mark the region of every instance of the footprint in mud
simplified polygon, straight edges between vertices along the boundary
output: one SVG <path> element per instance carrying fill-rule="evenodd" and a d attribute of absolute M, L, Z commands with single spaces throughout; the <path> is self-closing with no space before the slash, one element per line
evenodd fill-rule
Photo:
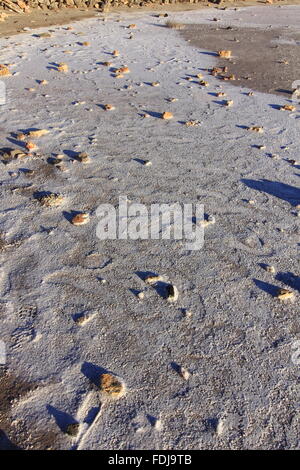
<path fill-rule="evenodd" d="M 16 328 L 13 332 L 11 336 L 11 342 L 10 351 L 15 351 L 17 350 L 26 344 L 27 344 L 31 342 L 36 338 L 36 334 L 34 328 L 32 327 L 22 327 L 20 328 Z"/>
<path fill-rule="evenodd" d="M 78 429 L 78 433 L 76 439 L 71 448 L 73 450 L 79 449 L 80 446 L 84 444 L 84 441 L 87 436 L 87 434 L 99 418 L 101 413 L 102 405 L 99 400 L 99 394 L 95 391 L 90 391 L 86 396 L 80 406 L 77 412 L 76 417 L 76 422 L 79 424 Z"/>
<path fill-rule="evenodd" d="M 149 414 L 145 413 L 138 413 L 134 418 L 131 423 L 131 425 L 135 433 L 142 434 L 147 432 L 151 432 L 153 430 L 160 431 L 162 428 L 162 424 L 161 419 Z"/>

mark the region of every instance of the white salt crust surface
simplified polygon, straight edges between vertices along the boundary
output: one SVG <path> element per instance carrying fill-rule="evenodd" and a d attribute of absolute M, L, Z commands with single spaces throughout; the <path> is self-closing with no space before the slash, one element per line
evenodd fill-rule
<path fill-rule="evenodd" d="M 289 103 L 287 98 L 258 93 L 247 97 L 247 91 L 219 81 L 202 70 L 216 65 L 214 57 L 188 45 L 175 30 L 159 27 L 166 20 L 143 14 L 111 14 L 105 23 L 100 17 L 75 23 L 69 32 L 64 26 L 54 27 L 51 39 L 32 36 L 43 29 L 0 40 L 1 63 L 11 64 L 12 76 L 4 79 L 7 87 L 7 104 L 1 107 L 1 147 L 19 147 L 10 134 L 29 128 L 48 129 L 49 134 L 37 140 L 42 157 L 29 157 L 1 166 L 1 233 L 7 246 L 1 254 L 1 339 L 7 343 L 8 369 L 16 376 L 39 386 L 12 403 L 11 420 L 15 434 L 25 429 L 36 437 L 52 430 L 58 437 L 52 448 L 107 449 L 241 449 L 270 448 L 299 449 L 299 366 L 291 361 L 293 343 L 300 338 L 299 311 L 299 220 L 295 205 L 300 203 L 300 165 L 291 165 L 287 159 L 299 159 L 300 106 L 292 114 L 275 108 Z M 103 203 L 117 204 L 119 194 L 139 203 L 203 203 L 205 212 L 214 216 L 217 223 L 206 228 L 204 249 L 188 252 L 182 240 L 102 241 L 96 237 L 96 208 Z M 299 6 L 216 10 L 210 9 L 169 15 L 181 22 L 208 23 L 214 15 L 226 24 L 263 27 L 267 25 L 296 27 L 300 20 Z M 122 377 L 128 390 L 122 399 L 112 402 L 99 395 L 94 383 L 103 369 Z M 147 270 L 161 275 L 179 289 L 179 300 L 171 305 L 140 278 Z M 49 191 L 64 195 L 62 207 L 44 208 L 33 197 L 35 191 Z M 61 432 L 58 425 L 71 418 L 81 423 L 79 437 L 72 439 Z M 72 211 L 90 212 L 90 223 L 76 228 L 64 217 Z M 117 66 L 127 65 L 132 73 L 116 80 L 102 62 L 110 61 Z M 295 294 L 294 302 L 281 302 L 272 295 L 277 287 L 292 289 Z M 53 154 L 64 154 L 65 173 L 57 170 L 46 161 Z M 235 104 L 226 109 L 211 92 L 224 91 Z M 86 151 L 92 162 L 84 165 L 69 158 L 73 152 Z M 184 78 L 201 72 L 210 85 L 207 89 Z M 191 371 L 187 382 L 174 369 L 174 362 Z M 67 62 L 69 73 L 57 73 L 51 63 Z M 80 312 L 92 317 L 80 327 L 73 320 Z M 263 126 L 264 134 L 248 132 L 246 126 Z M 167 122 L 158 117 L 164 111 L 173 112 L 174 118 Z M 262 269 L 261 262 L 275 266 L 275 275 Z M 136 22 L 133 40 L 128 39 L 130 31 L 123 27 Z M 197 119 L 202 125 L 187 128 L 183 122 Z M 106 113 L 100 105 L 112 103 L 116 110 Z M 145 300 L 138 300 L 133 290 L 145 290 Z M 152 166 L 143 166 L 137 159 L 151 160 Z M 115 48 L 121 52 L 116 59 L 110 55 Z M 36 170 L 29 178 L 23 168 Z M 49 82 L 44 87 L 35 81 L 45 79 Z M 160 87 L 148 86 L 152 81 L 160 81 Z M 89 48 L 76 44 L 88 40 Z M 179 98 L 177 102 L 166 102 L 169 97 Z M 151 116 L 145 120 L 141 115 L 147 111 Z M 264 143 L 265 151 L 254 147 Z M 73 101 L 86 102 L 75 107 Z M 30 435 L 25 444 L 30 449 Z"/>

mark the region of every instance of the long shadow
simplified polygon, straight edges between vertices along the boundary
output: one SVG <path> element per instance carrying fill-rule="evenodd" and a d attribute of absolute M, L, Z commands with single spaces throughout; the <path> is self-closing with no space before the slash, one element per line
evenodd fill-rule
<path fill-rule="evenodd" d="M 51 192 L 47 191 L 37 191 L 33 193 L 33 198 L 39 200 L 44 197 L 52 195 L 51 194 Z"/>
<path fill-rule="evenodd" d="M 153 427 L 155 426 L 157 422 L 157 418 L 149 414 L 146 414 L 146 417 L 151 426 Z"/>
<path fill-rule="evenodd" d="M 24 149 L 26 149 L 26 142 L 25 142 L 11 138 L 8 137 L 7 140 L 8 141 L 13 144 L 18 146 Z"/>
<path fill-rule="evenodd" d="M 281 106 L 276 104 L 269 104 L 269 106 L 273 109 L 277 110 L 281 110 Z"/>
<path fill-rule="evenodd" d="M 80 152 L 77 152 L 73 150 L 64 149 L 66 150 L 63 150 L 63 153 L 70 158 L 76 160 L 78 159 L 78 156 Z"/>
<path fill-rule="evenodd" d="M 168 297 L 168 287 L 170 284 L 166 282 L 162 281 L 158 281 L 150 285 L 157 293 L 160 297 L 164 298 L 164 299 Z M 145 282 L 146 278 L 149 276 L 157 276 L 157 273 L 156 273 L 149 271 L 136 271 L 135 273 L 139 278 Z"/>
<path fill-rule="evenodd" d="M 157 276 L 157 273 L 150 271 L 136 271 L 135 273 L 141 280 L 145 282 L 146 278 L 149 276 Z"/>
<path fill-rule="evenodd" d="M 269 180 L 265 179 L 259 180 L 241 179 L 242 182 L 247 186 L 252 189 L 266 193 L 286 201 L 292 205 L 297 205 L 300 201 L 300 189 L 296 187 L 287 184 Z"/>
<path fill-rule="evenodd" d="M 257 279 L 253 279 L 253 281 L 256 285 L 257 287 L 274 297 L 276 297 L 276 296 L 278 292 L 278 286 L 273 285 Z"/>
<path fill-rule="evenodd" d="M 93 407 L 89 410 L 87 415 L 84 420 L 84 423 L 92 424 L 100 410 L 101 406 L 101 403 L 99 406 Z"/>
<path fill-rule="evenodd" d="M 12 442 L 8 437 L 5 432 L 1 429 L 0 430 L 0 450 L 13 450 L 13 451 L 17 450 L 21 450 L 23 449 L 19 447 Z"/>
<path fill-rule="evenodd" d="M 84 362 L 81 368 L 81 371 L 89 380 L 91 382 L 97 387 L 99 387 L 99 380 L 101 375 L 105 373 L 113 373 L 110 371 L 102 367 L 89 362 Z"/>
<path fill-rule="evenodd" d="M 66 212 L 68 211 L 63 211 L 63 215 L 66 220 L 71 223 L 73 218 L 77 215 L 81 213 L 80 211 L 72 211 Z"/>
<path fill-rule="evenodd" d="M 219 105 L 223 105 L 224 106 L 226 102 L 226 100 L 221 100 L 223 101 L 217 100 L 213 100 L 213 103 L 215 103 Z"/>
<path fill-rule="evenodd" d="M 213 52 L 204 51 L 200 51 L 201 54 L 208 55 L 216 57 L 220 57 L 219 56 L 217 53 Z"/>
<path fill-rule="evenodd" d="M 274 90 L 277 92 L 284 93 L 291 95 L 292 95 L 292 91 L 284 89 L 279 88 L 279 89 Z"/>
<path fill-rule="evenodd" d="M 147 114 L 153 117 L 161 119 L 162 118 L 162 114 L 157 112 L 146 110 L 142 110 L 142 112 Z"/>
<path fill-rule="evenodd" d="M 164 24 L 146 23 L 149 25 L 162 28 L 168 28 L 168 26 Z"/>
<path fill-rule="evenodd" d="M 158 295 L 164 299 L 168 298 L 168 289 L 170 285 L 170 283 L 163 281 L 158 281 L 150 285 L 156 291 Z M 139 278 L 145 282 L 146 278 L 149 276 L 157 276 L 157 273 L 152 272 L 148 271 L 142 272 L 144 271 L 136 271 L 135 273 Z"/>
<path fill-rule="evenodd" d="M 53 416 L 55 420 L 57 425 L 64 434 L 67 430 L 67 429 L 70 424 L 76 424 L 77 422 L 72 416 L 65 412 L 61 411 L 54 407 L 50 405 L 46 406 L 48 413 Z"/>

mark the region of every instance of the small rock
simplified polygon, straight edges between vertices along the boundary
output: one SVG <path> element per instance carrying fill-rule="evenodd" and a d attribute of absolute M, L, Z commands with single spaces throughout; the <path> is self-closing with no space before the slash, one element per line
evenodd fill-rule
<path fill-rule="evenodd" d="M 177 301 L 179 296 L 178 290 L 175 285 L 169 284 L 168 284 L 166 288 L 167 294 L 167 299 L 169 302 L 173 302 Z"/>
<path fill-rule="evenodd" d="M 90 162 L 90 158 L 86 152 L 82 152 L 78 154 L 77 157 L 76 157 L 79 162 L 84 163 L 88 163 Z"/>
<path fill-rule="evenodd" d="M 205 219 L 201 221 L 200 222 L 201 225 L 205 227 L 210 225 L 215 224 L 215 217 L 211 215 L 207 215 Z"/>
<path fill-rule="evenodd" d="M 72 218 L 71 223 L 76 226 L 83 225 L 88 223 L 90 219 L 89 214 L 85 213 L 79 213 Z"/>
<path fill-rule="evenodd" d="M 29 131 L 27 135 L 32 138 L 38 138 L 43 136 L 49 133 L 49 131 L 45 129 L 40 129 L 42 130 L 37 130 Z"/>
<path fill-rule="evenodd" d="M 277 298 L 280 300 L 286 300 L 293 299 L 294 297 L 294 292 L 291 291 L 283 288 L 279 288 L 277 294 Z"/>
<path fill-rule="evenodd" d="M 36 144 L 30 141 L 28 142 L 27 142 L 25 146 L 27 150 L 33 150 L 38 148 Z"/>
<path fill-rule="evenodd" d="M 247 128 L 249 129 L 247 130 L 259 133 L 263 133 L 264 131 L 263 127 L 257 126 L 252 126 Z"/>
<path fill-rule="evenodd" d="M 106 104 L 105 103 L 104 108 L 106 111 L 113 110 L 116 108 L 112 105 L 110 104 Z"/>
<path fill-rule="evenodd" d="M 72 423 L 68 425 L 66 429 L 66 433 L 71 436 L 74 437 L 78 434 L 79 428 L 79 423 Z"/>
<path fill-rule="evenodd" d="M 266 270 L 269 274 L 270 273 L 274 274 L 276 271 L 274 267 L 270 265 L 266 265 L 268 264 L 264 265 L 265 272 Z"/>
<path fill-rule="evenodd" d="M 164 111 L 166 112 L 163 112 L 161 117 L 163 118 L 161 119 L 168 120 L 169 120 L 173 118 L 173 114 L 170 112 Z"/>
<path fill-rule="evenodd" d="M 283 105 L 285 106 L 281 106 L 280 109 L 281 110 L 291 111 L 295 111 L 296 109 L 297 108 L 293 105 Z"/>
<path fill-rule="evenodd" d="M 146 284 L 150 284 L 151 285 L 163 280 L 162 276 L 158 275 L 150 275 L 145 278 L 145 282 Z"/>
<path fill-rule="evenodd" d="M 200 125 L 199 121 L 195 120 L 189 120 L 191 121 L 186 121 L 185 124 L 186 126 L 191 127 L 199 126 Z"/>
<path fill-rule="evenodd" d="M 100 384 L 99 384 L 101 392 L 102 392 L 109 396 L 113 398 L 119 398 L 123 396 L 125 394 L 126 390 L 124 383 L 114 375 L 107 373 L 103 373 L 100 377 Z"/>
<path fill-rule="evenodd" d="M 224 58 L 230 58 L 232 53 L 230 50 L 222 50 L 218 51 L 218 53 L 219 57 Z"/>
<path fill-rule="evenodd" d="M 59 65 L 58 63 L 57 70 L 57 71 L 62 72 L 66 72 L 64 73 L 68 72 L 68 65 L 64 63 L 60 63 Z"/>
<path fill-rule="evenodd" d="M 50 193 L 52 194 L 43 195 L 37 198 L 41 204 L 42 206 L 49 207 L 55 207 L 60 206 L 64 199 L 63 196 L 59 195 L 60 194 Z"/>
<path fill-rule="evenodd" d="M 42 33 L 36 34 L 37 37 L 42 38 L 48 38 L 52 37 L 51 33 L 47 32 Z"/>

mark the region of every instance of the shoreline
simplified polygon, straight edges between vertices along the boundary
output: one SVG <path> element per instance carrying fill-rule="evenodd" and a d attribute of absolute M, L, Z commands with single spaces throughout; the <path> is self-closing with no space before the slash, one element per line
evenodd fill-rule
<path fill-rule="evenodd" d="M 9 64 L 12 74 L 5 79 L 7 94 L 0 131 L 2 146 L 2 197 L 0 250 L 1 272 L 1 338 L 8 355 L 0 369 L 0 448 L 65 450 L 71 448 L 91 450 L 120 449 L 298 449 L 297 396 L 295 378 L 300 366 L 292 359 L 300 332 L 298 317 L 299 283 L 299 211 L 300 205 L 298 149 L 300 105 L 293 112 L 279 111 L 287 102 L 287 97 L 256 93 L 251 98 L 231 81 L 221 82 L 206 71 L 217 65 L 218 58 L 185 41 L 180 33 L 164 26 L 165 19 L 144 11 L 140 15 L 112 16 L 106 23 L 99 18 L 56 29 L 50 37 L 31 33 L 1 40 L 3 63 Z M 205 244 L 202 250 L 186 250 L 184 239 L 100 239 L 97 233 L 99 204 L 116 205 L 121 195 L 147 209 L 156 203 L 173 204 L 202 203 L 209 223 L 205 228 Z M 268 10 L 259 8 L 221 11 L 207 9 L 170 17 L 186 24 L 211 25 L 213 16 L 220 16 L 219 26 L 242 17 L 240 28 L 268 21 L 275 27 L 300 22 L 300 7 L 284 8 L 281 16 L 276 6 Z M 107 400 L 100 394 L 99 379 L 103 371 L 120 378 L 127 391 L 120 401 Z M 174 285 L 180 295 L 171 304 L 159 287 Z M 78 227 L 71 222 L 74 214 L 88 214 L 88 225 Z M 148 274 L 160 276 L 163 285 L 154 286 L 145 282 Z M 72 423 L 80 426 L 76 441 L 66 431 Z M 49 194 L 61 204 L 49 207 L 41 202 Z M 287 289 L 293 297 L 284 301 L 277 298 L 280 289 Z M 232 106 L 215 100 L 216 93 L 225 93 Z M 193 79 L 201 73 L 209 85 L 206 89 Z M 118 78 L 115 71 L 128 66 L 130 72 Z M 136 24 L 134 34 L 128 31 L 128 22 Z M 173 114 L 173 120 L 161 119 L 165 112 Z M 189 378 L 177 372 L 188 371 Z"/>
<path fill-rule="evenodd" d="M 48 10 L 32 9 L 30 13 L 19 14 L 10 12 L 1 8 L 0 11 L 7 14 L 5 21 L 0 23 L 0 38 L 14 36 L 26 32 L 23 28 L 29 27 L 32 29 L 45 28 L 49 27 L 69 24 L 96 17 L 110 18 L 114 15 L 136 15 L 139 13 L 142 15 L 149 13 L 160 13 L 165 12 L 171 15 L 173 13 L 195 11 L 204 9 L 219 10 L 256 6 L 270 6 L 261 0 L 254 1 L 252 0 L 239 0 L 235 2 L 226 0 L 219 5 L 205 1 L 195 4 L 186 3 L 157 5 L 153 4 L 148 6 L 127 8 L 129 7 L 116 7 L 106 13 L 93 9 L 64 8 L 56 11 L 52 10 Z M 300 5 L 300 0 L 274 1 L 272 5 Z"/>

